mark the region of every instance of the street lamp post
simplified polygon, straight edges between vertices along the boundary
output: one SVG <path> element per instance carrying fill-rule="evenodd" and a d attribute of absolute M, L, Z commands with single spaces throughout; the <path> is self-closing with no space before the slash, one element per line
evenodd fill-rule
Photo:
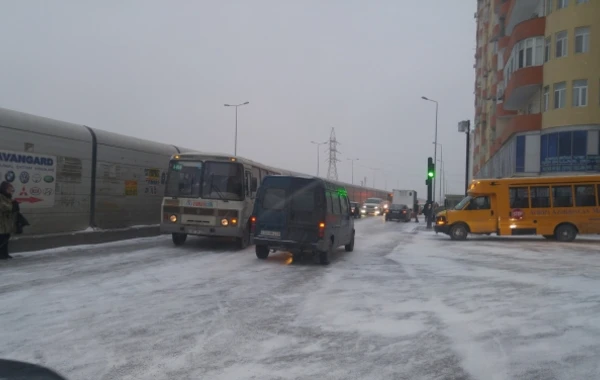
<path fill-rule="evenodd" d="M 347 160 L 351 161 L 352 163 L 352 184 L 354 184 L 354 162 L 360 160 L 357 158 L 348 158 Z"/>
<path fill-rule="evenodd" d="M 238 126 L 238 107 L 243 106 L 249 104 L 249 102 L 248 101 L 243 103 L 235 105 L 228 104 L 224 104 L 225 107 L 235 107 L 235 135 L 234 152 L 234 156 L 237 156 L 237 146 Z"/>
<path fill-rule="evenodd" d="M 465 133 L 466 137 L 466 156 L 465 179 L 465 196 L 469 195 L 468 194 L 469 181 L 470 151 L 470 131 L 471 127 L 470 124 L 470 120 L 465 120 L 458 123 L 458 132 Z"/>
<path fill-rule="evenodd" d="M 420 97 L 424 100 L 429 101 L 435 103 L 436 107 L 435 116 L 435 121 L 434 148 L 434 163 L 437 163 L 437 150 L 438 120 L 438 103 L 436 100 L 430 99 L 424 96 Z M 432 184 L 432 202 L 435 202 L 435 192 L 437 180 L 435 176 L 434 176 Z"/>
<path fill-rule="evenodd" d="M 311 144 L 313 144 L 317 146 L 317 177 L 319 177 L 320 171 L 320 146 L 327 144 L 328 144 L 328 141 L 320 143 L 320 142 L 311 141 Z"/>

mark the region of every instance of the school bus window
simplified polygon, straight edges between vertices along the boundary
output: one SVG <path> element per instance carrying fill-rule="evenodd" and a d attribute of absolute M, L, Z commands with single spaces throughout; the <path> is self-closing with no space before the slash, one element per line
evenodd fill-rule
<path fill-rule="evenodd" d="M 595 190 L 593 185 L 579 185 L 575 187 L 575 203 L 577 207 L 587 207 L 596 206 L 596 199 Z"/>
<path fill-rule="evenodd" d="M 550 186 L 537 186 L 535 187 L 531 187 L 530 190 L 531 208 L 551 208 L 550 201 Z"/>
<path fill-rule="evenodd" d="M 482 196 L 472 199 L 469 205 L 469 209 L 472 210 L 489 210 L 491 207 L 489 200 L 489 197 L 485 196 Z"/>
<path fill-rule="evenodd" d="M 552 186 L 552 201 L 554 207 L 573 207 L 573 201 L 572 186 Z"/>
<path fill-rule="evenodd" d="M 511 208 L 529 208 L 529 196 L 527 187 L 514 187 L 510 188 L 509 187 L 510 205 Z"/>

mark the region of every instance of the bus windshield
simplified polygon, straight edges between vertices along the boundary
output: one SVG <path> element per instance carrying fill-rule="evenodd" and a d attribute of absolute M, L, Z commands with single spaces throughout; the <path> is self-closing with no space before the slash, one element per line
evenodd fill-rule
<path fill-rule="evenodd" d="M 470 196 L 468 196 L 464 198 L 453 208 L 456 210 L 460 210 L 464 209 L 465 205 L 473 198 Z"/>
<path fill-rule="evenodd" d="M 243 175 L 243 169 L 242 164 L 230 162 L 213 162 L 207 161 L 204 165 L 204 170 L 201 191 L 201 197 L 205 199 L 240 200 L 244 200 Z"/>
<path fill-rule="evenodd" d="M 200 186 L 203 164 L 201 161 L 170 161 L 169 169 L 165 191 L 165 196 L 172 197 L 194 197 L 196 198 L 200 196 Z"/>

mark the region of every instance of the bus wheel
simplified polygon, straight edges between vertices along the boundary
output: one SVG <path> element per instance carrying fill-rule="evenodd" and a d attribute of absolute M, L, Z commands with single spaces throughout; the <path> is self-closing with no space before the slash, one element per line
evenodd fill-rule
<path fill-rule="evenodd" d="M 187 234 L 177 233 L 172 233 L 172 240 L 174 244 L 174 245 L 179 246 L 183 245 L 185 242 L 187 238 Z"/>
<path fill-rule="evenodd" d="M 255 248 L 255 250 L 257 258 L 262 259 L 267 259 L 267 256 L 268 258 L 270 252 L 268 246 L 260 245 L 256 245 Z"/>
<path fill-rule="evenodd" d="M 562 224 L 564 225 L 560 225 L 556 228 L 555 235 L 556 240 L 562 242 L 571 242 L 576 239 L 577 232 L 575 228 L 571 225 L 569 224 Z"/>
<path fill-rule="evenodd" d="M 457 224 L 453 226 L 452 226 L 450 230 L 450 236 L 452 240 L 466 240 L 468 234 L 468 230 L 465 224 Z"/>

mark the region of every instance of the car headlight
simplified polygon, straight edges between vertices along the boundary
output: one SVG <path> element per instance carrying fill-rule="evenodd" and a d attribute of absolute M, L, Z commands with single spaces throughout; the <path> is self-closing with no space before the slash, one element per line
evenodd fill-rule
<path fill-rule="evenodd" d="M 386 205 L 384 205 L 384 208 L 387 209 L 389 207 L 386 203 Z"/>
<path fill-rule="evenodd" d="M 227 226 L 229 223 L 230 222 L 226 219 L 222 219 L 221 221 L 221 225 L 223 226 Z"/>
<path fill-rule="evenodd" d="M 169 220 L 170 222 L 175 223 L 176 223 L 178 219 L 176 215 L 172 214 L 174 215 L 170 215 Z"/>

